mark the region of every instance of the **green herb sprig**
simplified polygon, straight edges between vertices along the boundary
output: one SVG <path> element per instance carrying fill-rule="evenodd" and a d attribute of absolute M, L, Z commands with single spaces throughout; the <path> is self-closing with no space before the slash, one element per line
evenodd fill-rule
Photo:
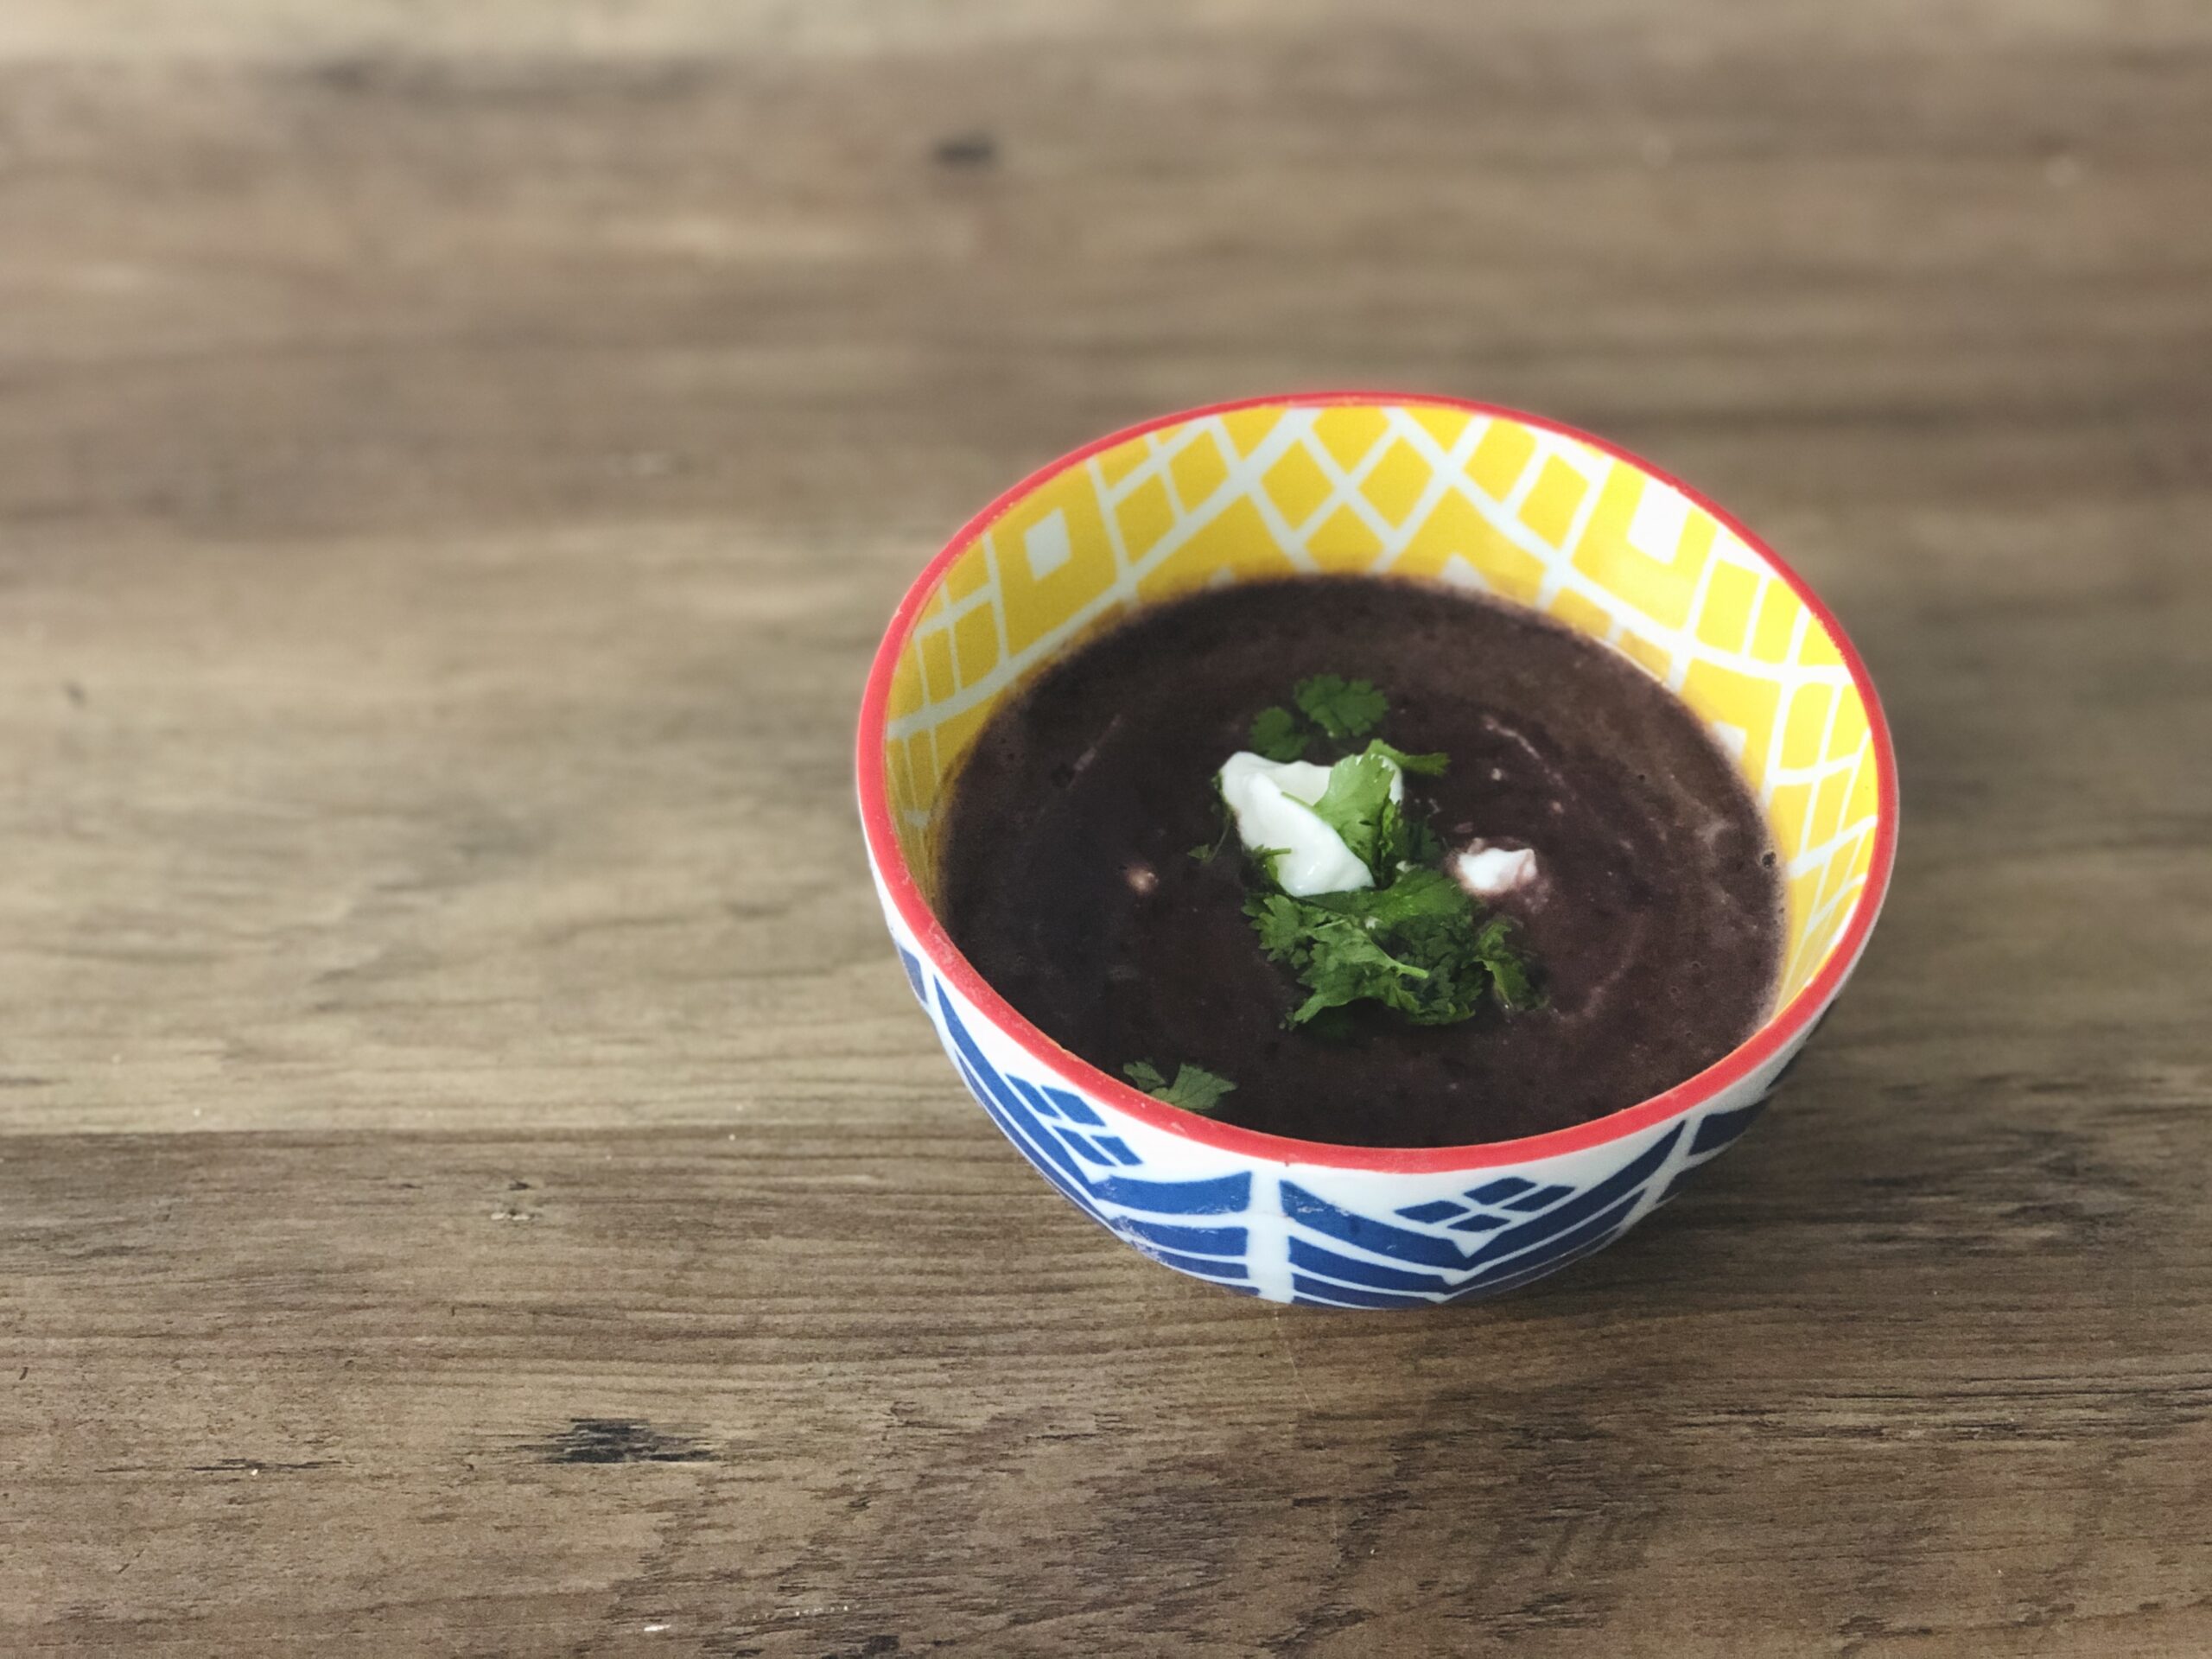
<path fill-rule="evenodd" d="M 1348 680 L 1338 675 L 1319 675 L 1300 682 L 1294 690 L 1294 709 L 1276 704 L 1264 709 L 1254 719 L 1249 734 L 1249 747 L 1269 760 L 1282 762 L 1306 759 L 1315 741 L 1324 739 L 1339 742 L 1363 736 L 1374 728 L 1388 712 L 1388 700 L 1370 680 Z"/>
<path fill-rule="evenodd" d="M 1433 775 L 1443 772 L 1446 763 L 1444 754 L 1408 755 L 1376 739 L 1361 753 L 1339 761 L 1331 769 L 1327 788 L 1310 809 L 1337 833 L 1378 883 L 1387 881 L 1404 865 L 1433 861 L 1442 850 L 1426 824 L 1408 815 L 1401 801 L 1393 798 L 1393 761 L 1402 771 Z"/>
<path fill-rule="evenodd" d="M 1294 689 L 1294 699 L 1300 710 L 1331 738 L 1339 740 L 1360 736 L 1372 729 L 1388 712 L 1388 701 L 1369 680 L 1347 680 L 1337 675 L 1320 675 L 1304 681 Z"/>
<path fill-rule="evenodd" d="M 1180 1065 L 1172 1083 L 1151 1061 L 1135 1061 L 1124 1065 L 1124 1072 L 1139 1089 L 1166 1103 L 1200 1114 L 1211 1113 L 1236 1085 L 1228 1079 L 1189 1063 Z"/>
<path fill-rule="evenodd" d="M 1248 739 L 1249 748 L 1273 761 L 1284 762 L 1305 760 L 1313 738 L 1290 709 L 1274 705 L 1261 712 L 1252 722 Z"/>
<path fill-rule="evenodd" d="M 1254 892 L 1244 906 L 1268 957 L 1290 969 L 1310 995 L 1288 1017 L 1291 1027 L 1301 1026 L 1327 1009 L 1369 1000 L 1379 1001 L 1418 1025 L 1447 1025 L 1470 1018 L 1493 999 L 1510 1012 L 1535 1007 L 1541 1003 L 1528 963 L 1510 943 L 1514 923 L 1503 916 L 1481 917 L 1470 897 L 1440 870 L 1416 868 L 1404 870 L 1388 887 L 1296 899 L 1280 893 Z"/>
<path fill-rule="evenodd" d="M 1311 807 L 1368 868 L 1374 887 L 1298 899 L 1281 892 L 1272 858 L 1261 855 L 1249 861 L 1256 878 L 1244 907 L 1267 956 L 1290 969 L 1310 995 L 1289 1017 L 1294 1027 L 1357 1001 L 1376 1001 L 1418 1025 L 1447 1025 L 1471 1017 L 1490 1001 L 1512 1012 L 1541 1006 L 1543 998 L 1528 959 L 1514 947 L 1512 919 L 1489 914 L 1436 865 L 1444 852 L 1436 835 L 1391 795 L 1395 772 L 1434 777 L 1447 769 L 1446 755 L 1408 753 L 1378 737 L 1332 765 L 1327 787 Z M 1298 711 L 1271 706 L 1253 721 L 1253 749 L 1277 761 L 1304 758 L 1317 741 L 1340 742 L 1366 735 L 1389 712 L 1388 700 L 1369 682 L 1325 674 L 1300 683 L 1293 695 Z"/>

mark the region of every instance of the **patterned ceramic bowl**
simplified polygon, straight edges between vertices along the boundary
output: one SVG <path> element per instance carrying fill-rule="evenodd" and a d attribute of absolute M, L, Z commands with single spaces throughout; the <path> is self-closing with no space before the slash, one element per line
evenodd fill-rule
<path fill-rule="evenodd" d="M 1719 509 L 1620 449 L 1537 418 L 1453 399 L 1333 393 L 1255 400 L 1167 416 L 1100 440 L 1037 472 L 965 524 L 907 592 L 876 655 L 859 723 L 858 786 L 872 870 L 908 978 L 966 1084 L 1009 1140 L 1071 1202 L 1149 1257 L 1226 1288 L 1275 1300 L 1365 1307 L 1417 1306 L 1497 1294 L 1550 1273 L 1618 1238 L 1743 1132 L 1842 986 L 1871 931 L 1891 870 L 1897 816 L 1893 753 L 1872 685 L 1835 620 L 1799 578 Z M 1130 612 L 1214 583 L 1342 571 L 1377 573 L 1474 588 L 1528 604 L 1625 652 L 1680 694 L 1720 738 L 1757 794 L 1787 867 L 1786 962 L 1777 1013 L 1727 1057 L 1660 1096 L 1578 1127 L 1522 1140 L 1432 1149 L 1376 1149 L 1300 1141 L 1218 1123 L 1162 1104 L 1058 1046 L 998 996 L 956 950 L 930 907 L 945 783 L 994 708 L 1040 666 Z"/>

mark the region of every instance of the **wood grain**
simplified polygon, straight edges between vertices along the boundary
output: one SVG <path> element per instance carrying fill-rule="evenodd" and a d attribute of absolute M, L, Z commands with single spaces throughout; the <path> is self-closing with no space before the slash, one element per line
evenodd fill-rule
<path fill-rule="evenodd" d="M 20 0 L 0 20 L 0 1650 L 14 1653 L 1378 1655 L 2196 1656 L 2212 1649 L 2212 1223 L 2205 1218 L 2212 849 L 2212 17 L 2190 4 L 1376 6 L 624 6 L 133 5 Z M 1106 1242 L 1014 1160 L 945 1070 L 884 945 L 853 828 L 845 751 L 864 663 L 897 592 L 947 529 L 1011 477 L 1113 423 L 1238 392 L 1324 384 L 1410 385 L 1527 404 L 1618 436 L 1737 507 L 1832 598 L 1874 665 L 1901 742 L 1907 825 L 1892 903 L 1859 976 L 1765 1125 L 1637 1238 L 1531 1294 L 1422 1319 L 1257 1309 L 1162 1273 Z"/>

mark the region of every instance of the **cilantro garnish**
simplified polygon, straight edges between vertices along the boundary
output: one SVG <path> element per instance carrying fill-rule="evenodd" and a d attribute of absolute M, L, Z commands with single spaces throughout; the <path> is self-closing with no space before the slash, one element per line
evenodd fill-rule
<path fill-rule="evenodd" d="M 1323 675 L 1306 679 L 1295 688 L 1294 699 L 1300 709 L 1331 738 L 1338 740 L 1362 735 L 1375 727 L 1388 711 L 1388 700 L 1367 680 L 1347 681 L 1337 675 Z"/>
<path fill-rule="evenodd" d="M 1444 856 L 1443 842 L 1427 821 L 1408 818 L 1405 823 L 1405 842 L 1404 861 L 1410 865 L 1435 866 Z"/>
<path fill-rule="evenodd" d="M 1473 901 L 1440 870 L 1414 868 L 1403 871 L 1387 887 L 1296 899 L 1281 893 L 1251 894 L 1245 907 L 1267 955 L 1291 969 L 1311 995 L 1288 1018 L 1296 1027 L 1326 1010 L 1362 1001 L 1378 1001 L 1417 1025 L 1446 1025 L 1470 1018 L 1493 998 L 1510 1011 L 1539 1004 L 1528 965 L 1510 944 L 1510 919 L 1496 916 L 1478 925 Z"/>
<path fill-rule="evenodd" d="M 1378 876 L 1382 873 L 1378 857 L 1392 820 L 1403 820 L 1390 798 L 1394 770 L 1384 758 L 1371 753 L 1339 760 L 1331 770 L 1325 791 L 1311 805 L 1313 813 L 1338 834 L 1351 852 Z"/>
<path fill-rule="evenodd" d="M 1375 739 L 1363 753 L 1338 761 L 1331 770 L 1327 788 L 1311 809 L 1338 835 L 1378 882 L 1386 881 L 1402 866 L 1432 861 L 1441 855 L 1441 848 L 1427 825 L 1410 817 L 1392 793 L 1393 762 L 1402 770 L 1433 775 L 1445 770 L 1445 755 L 1409 755 Z"/>
<path fill-rule="evenodd" d="M 1448 769 L 1448 757 L 1440 752 L 1413 755 L 1379 739 L 1370 740 L 1366 753 L 1372 755 L 1379 754 L 1393 761 L 1404 772 L 1422 775 L 1441 775 Z"/>
<path fill-rule="evenodd" d="M 1389 702 L 1370 681 L 1345 679 L 1337 675 L 1320 675 L 1299 683 L 1293 695 L 1298 711 L 1279 705 L 1267 707 L 1254 719 L 1249 736 L 1249 748 L 1273 761 L 1284 762 L 1305 760 L 1316 737 L 1339 742 L 1367 734 L 1388 714 Z M 1400 757 L 1400 752 L 1389 750 L 1394 759 L 1438 761 L 1440 771 L 1441 757 Z M 1415 772 L 1429 769 L 1416 763 L 1406 768 Z"/>
<path fill-rule="evenodd" d="M 1263 709 L 1252 723 L 1249 739 L 1250 749 L 1275 762 L 1287 762 L 1304 759 L 1312 739 L 1302 728 L 1298 717 L 1288 709 L 1277 705 Z"/>
<path fill-rule="evenodd" d="M 1511 918 L 1489 914 L 1440 868 L 1444 849 L 1433 831 L 1392 794 L 1400 774 L 1435 776 L 1447 769 L 1446 755 L 1408 753 L 1378 737 L 1332 765 L 1325 789 L 1310 808 L 1367 868 L 1374 887 L 1296 899 L 1280 891 L 1273 849 L 1252 851 L 1253 887 L 1244 907 L 1266 955 L 1291 970 L 1310 995 L 1289 1016 L 1292 1027 L 1340 1022 L 1349 1004 L 1376 1001 L 1420 1026 L 1465 1020 L 1493 1000 L 1508 1011 L 1535 1007 L 1543 1001 L 1529 964 L 1514 946 Z M 1388 712 L 1388 701 L 1370 682 L 1324 674 L 1299 683 L 1293 697 L 1299 713 L 1281 706 L 1264 710 L 1251 726 L 1251 747 L 1272 760 L 1302 760 L 1318 740 L 1337 744 L 1366 735 Z"/>
<path fill-rule="evenodd" d="M 1511 949 L 1509 940 L 1515 925 L 1511 918 L 1500 916 L 1486 922 L 1476 938 L 1476 951 L 1486 972 L 1491 976 L 1493 993 L 1507 1009 L 1523 1009 L 1541 1006 L 1546 999 L 1534 982 L 1528 960 Z"/>
<path fill-rule="evenodd" d="M 1212 842 L 1201 843 L 1189 849 L 1188 856 L 1201 864 L 1210 862 L 1219 855 L 1235 832 L 1235 820 L 1217 785 L 1215 801 L 1219 824 L 1217 835 Z"/>
<path fill-rule="evenodd" d="M 1139 1089 L 1167 1104 L 1200 1114 L 1212 1112 L 1236 1085 L 1229 1080 L 1189 1063 L 1179 1065 L 1172 1084 L 1151 1061 L 1137 1061 L 1124 1065 L 1124 1072 Z"/>

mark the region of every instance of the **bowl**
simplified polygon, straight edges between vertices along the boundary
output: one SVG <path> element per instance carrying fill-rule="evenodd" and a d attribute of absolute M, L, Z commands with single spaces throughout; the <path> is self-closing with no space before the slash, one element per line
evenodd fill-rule
<path fill-rule="evenodd" d="M 1540 417 L 1452 397 L 1333 391 L 1259 398 L 1167 416 L 1103 437 L 1035 472 L 964 524 L 905 594 L 877 652 L 860 716 L 856 780 L 871 869 L 906 977 L 967 1088 L 1015 1147 L 1077 1207 L 1147 1257 L 1229 1290 L 1274 1301 L 1359 1307 L 1418 1307 L 1497 1294 L 1548 1274 L 1620 1237 L 1745 1132 L 1840 991 L 1868 939 L 1893 866 L 1897 808 L 1893 751 L 1872 683 L 1835 620 L 1802 579 L 1738 523 L 1694 491 L 1617 447 Z M 1058 1046 L 1002 1000 L 955 948 L 930 906 L 946 785 L 994 708 L 1046 664 L 1132 612 L 1212 584 L 1345 572 L 1442 582 L 1524 603 L 1627 654 L 1679 694 L 1713 731 L 1760 801 L 1786 874 L 1784 967 L 1775 1014 L 1726 1058 L 1662 1094 L 1597 1120 L 1532 1137 L 1443 1148 L 1374 1148 L 1298 1141 L 1217 1122 L 1158 1102 Z"/>

